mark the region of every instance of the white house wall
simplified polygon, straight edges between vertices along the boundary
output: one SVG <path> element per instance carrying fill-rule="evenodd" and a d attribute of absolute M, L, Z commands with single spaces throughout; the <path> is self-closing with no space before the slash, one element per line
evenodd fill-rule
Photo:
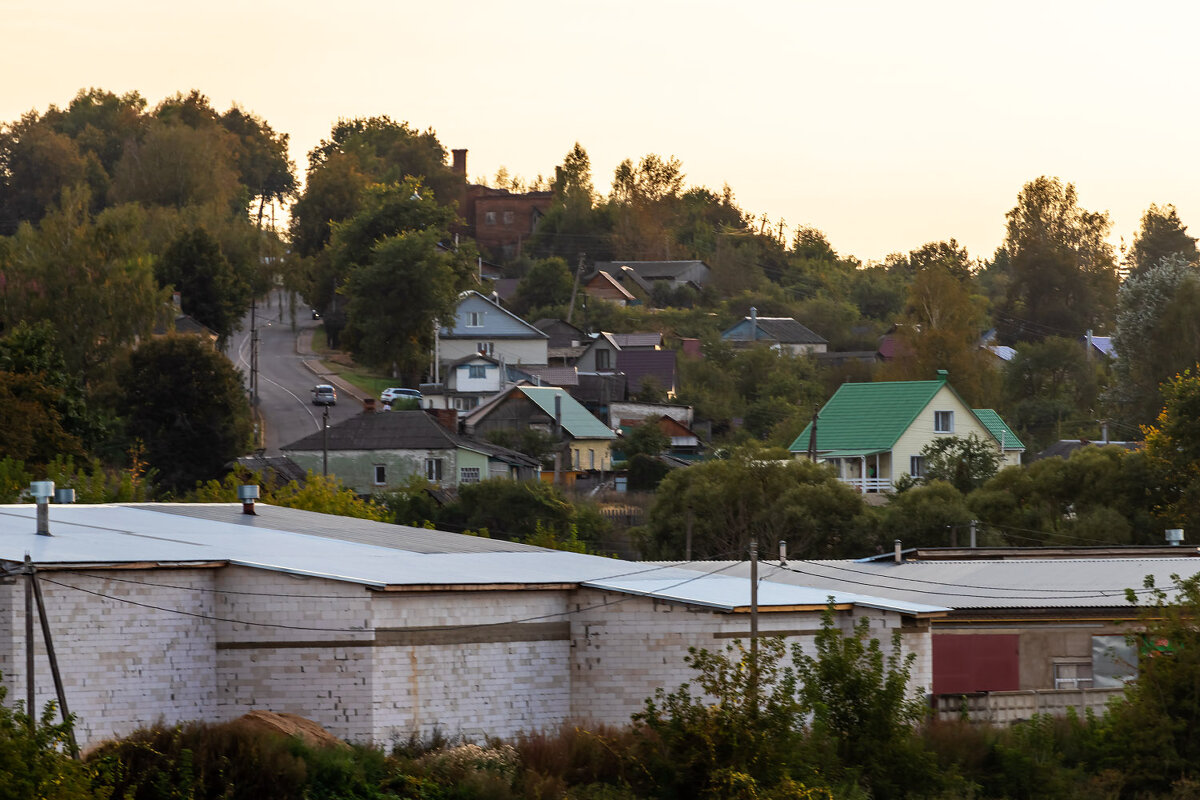
<path fill-rule="evenodd" d="M 494 350 L 489 355 L 508 364 L 517 365 L 546 366 L 548 362 L 548 348 L 546 339 L 513 339 L 491 338 L 481 333 L 478 338 L 466 339 L 442 339 L 439 343 L 439 360 L 444 364 L 478 354 L 480 342 L 490 342 Z"/>
<path fill-rule="evenodd" d="M 943 386 L 897 441 L 893 449 L 893 482 L 903 474 L 908 474 L 912 456 L 918 456 L 926 445 L 937 438 L 950 436 L 964 438 L 973 433 L 990 444 L 999 452 L 999 447 L 991 433 L 977 420 L 973 412 L 947 386 Z M 935 433 L 935 411 L 953 411 L 953 431 L 945 433 Z"/>

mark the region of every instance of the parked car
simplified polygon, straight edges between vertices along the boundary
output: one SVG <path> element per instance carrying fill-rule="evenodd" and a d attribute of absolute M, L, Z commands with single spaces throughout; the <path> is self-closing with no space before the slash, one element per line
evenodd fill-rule
<path fill-rule="evenodd" d="M 421 392 L 415 389 L 401 388 L 387 388 L 381 394 L 380 398 L 383 403 L 389 404 L 397 400 L 412 399 L 420 401 L 422 397 Z"/>
<path fill-rule="evenodd" d="M 312 397 L 312 403 L 315 405 L 336 405 L 337 401 L 336 389 L 332 385 L 326 384 L 321 384 L 313 387 L 311 391 Z"/>
<path fill-rule="evenodd" d="M 318 310 L 314 309 L 311 309 L 311 317 L 313 320 L 317 320 L 321 319 L 321 315 Z"/>

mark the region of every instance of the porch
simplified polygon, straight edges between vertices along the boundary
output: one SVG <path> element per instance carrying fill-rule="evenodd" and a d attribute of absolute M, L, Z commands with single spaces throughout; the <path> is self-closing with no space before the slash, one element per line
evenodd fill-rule
<path fill-rule="evenodd" d="M 830 452 L 818 455 L 819 459 L 834 466 L 839 480 L 850 485 L 861 494 L 890 492 L 893 490 L 892 455 L 890 450 L 858 450 Z"/>

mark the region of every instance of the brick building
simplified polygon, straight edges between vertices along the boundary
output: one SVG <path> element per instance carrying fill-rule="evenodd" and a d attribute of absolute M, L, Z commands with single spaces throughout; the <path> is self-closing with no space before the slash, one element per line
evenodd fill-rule
<path fill-rule="evenodd" d="M 659 686 L 672 688 L 692 677 L 683 660 L 689 646 L 717 649 L 749 632 L 749 581 L 539 548 L 515 543 L 259 505 L 251 515 L 235 504 L 50 505 L 48 536 L 36 534 L 34 506 L 10 505 L 0 515 L 0 558 L 10 575 L 0 583 L 0 667 L 10 698 L 25 697 L 25 591 L 19 565 L 28 552 L 36 569 L 70 708 L 78 716 L 77 735 L 83 746 L 159 721 L 228 720 L 255 708 L 301 714 L 349 740 L 381 742 L 439 731 L 478 739 L 558 726 L 565 721 L 623 724 Z M 915 684 L 930 684 L 929 619 L 945 612 L 936 606 L 766 583 L 759 590 L 760 634 L 782 635 L 810 650 L 828 595 L 835 595 L 841 626 L 868 615 L 874 635 L 885 639 L 900 628 L 906 649 L 918 655 Z M 55 697 L 41 636 L 35 634 L 36 706 Z"/>
<path fill-rule="evenodd" d="M 459 212 L 466 223 L 466 233 L 474 238 L 480 248 L 495 258 L 508 260 L 520 255 L 523 243 L 531 236 L 541 218 L 552 203 L 554 192 L 546 191 L 515 193 L 505 189 L 467 183 Z M 451 152 L 453 156 L 452 169 L 466 179 L 466 149 L 456 149 Z"/>

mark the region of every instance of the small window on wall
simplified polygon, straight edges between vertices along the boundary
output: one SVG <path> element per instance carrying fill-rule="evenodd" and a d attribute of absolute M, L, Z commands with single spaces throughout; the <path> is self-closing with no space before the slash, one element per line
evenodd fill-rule
<path fill-rule="evenodd" d="M 485 225 L 496 225 L 496 213 L 490 211 L 485 213 Z"/>
<path fill-rule="evenodd" d="M 427 458 L 425 463 L 426 471 L 426 479 L 432 482 L 440 482 L 443 478 L 443 459 L 437 458 Z"/>
<path fill-rule="evenodd" d="M 374 466 L 374 484 L 378 486 L 386 485 L 386 466 L 379 464 Z"/>
<path fill-rule="evenodd" d="M 464 467 L 460 469 L 460 483 L 479 483 L 481 479 L 481 471 L 479 467 Z"/>
<path fill-rule="evenodd" d="M 610 368 L 610 352 L 605 349 L 598 349 L 595 354 L 596 369 L 601 370 L 606 370 Z"/>
<path fill-rule="evenodd" d="M 1054 677 L 1055 689 L 1074 689 L 1093 688 L 1092 664 L 1088 662 L 1062 662 L 1054 664 Z"/>
<path fill-rule="evenodd" d="M 468 365 L 468 379 L 482 379 L 486 378 L 486 366 L 482 365 Z"/>
<path fill-rule="evenodd" d="M 514 219 L 514 215 L 512 211 L 504 211 L 503 214 L 503 221 L 504 225 L 508 226 L 513 224 Z"/>
<path fill-rule="evenodd" d="M 910 467 L 909 474 L 914 478 L 919 478 L 924 477 L 925 471 L 925 458 L 922 456 L 912 456 L 910 459 Z"/>
<path fill-rule="evenodd" d="M 484 316 L 486 312 L 473 311 L 468 313 L 467 327 L 483 327 Z"/>
<path fill-rule="evenodd" d="M 935 411 L 934 428 L 934 433 L 952 433 L 954 429 L 953 411 Z"/>

